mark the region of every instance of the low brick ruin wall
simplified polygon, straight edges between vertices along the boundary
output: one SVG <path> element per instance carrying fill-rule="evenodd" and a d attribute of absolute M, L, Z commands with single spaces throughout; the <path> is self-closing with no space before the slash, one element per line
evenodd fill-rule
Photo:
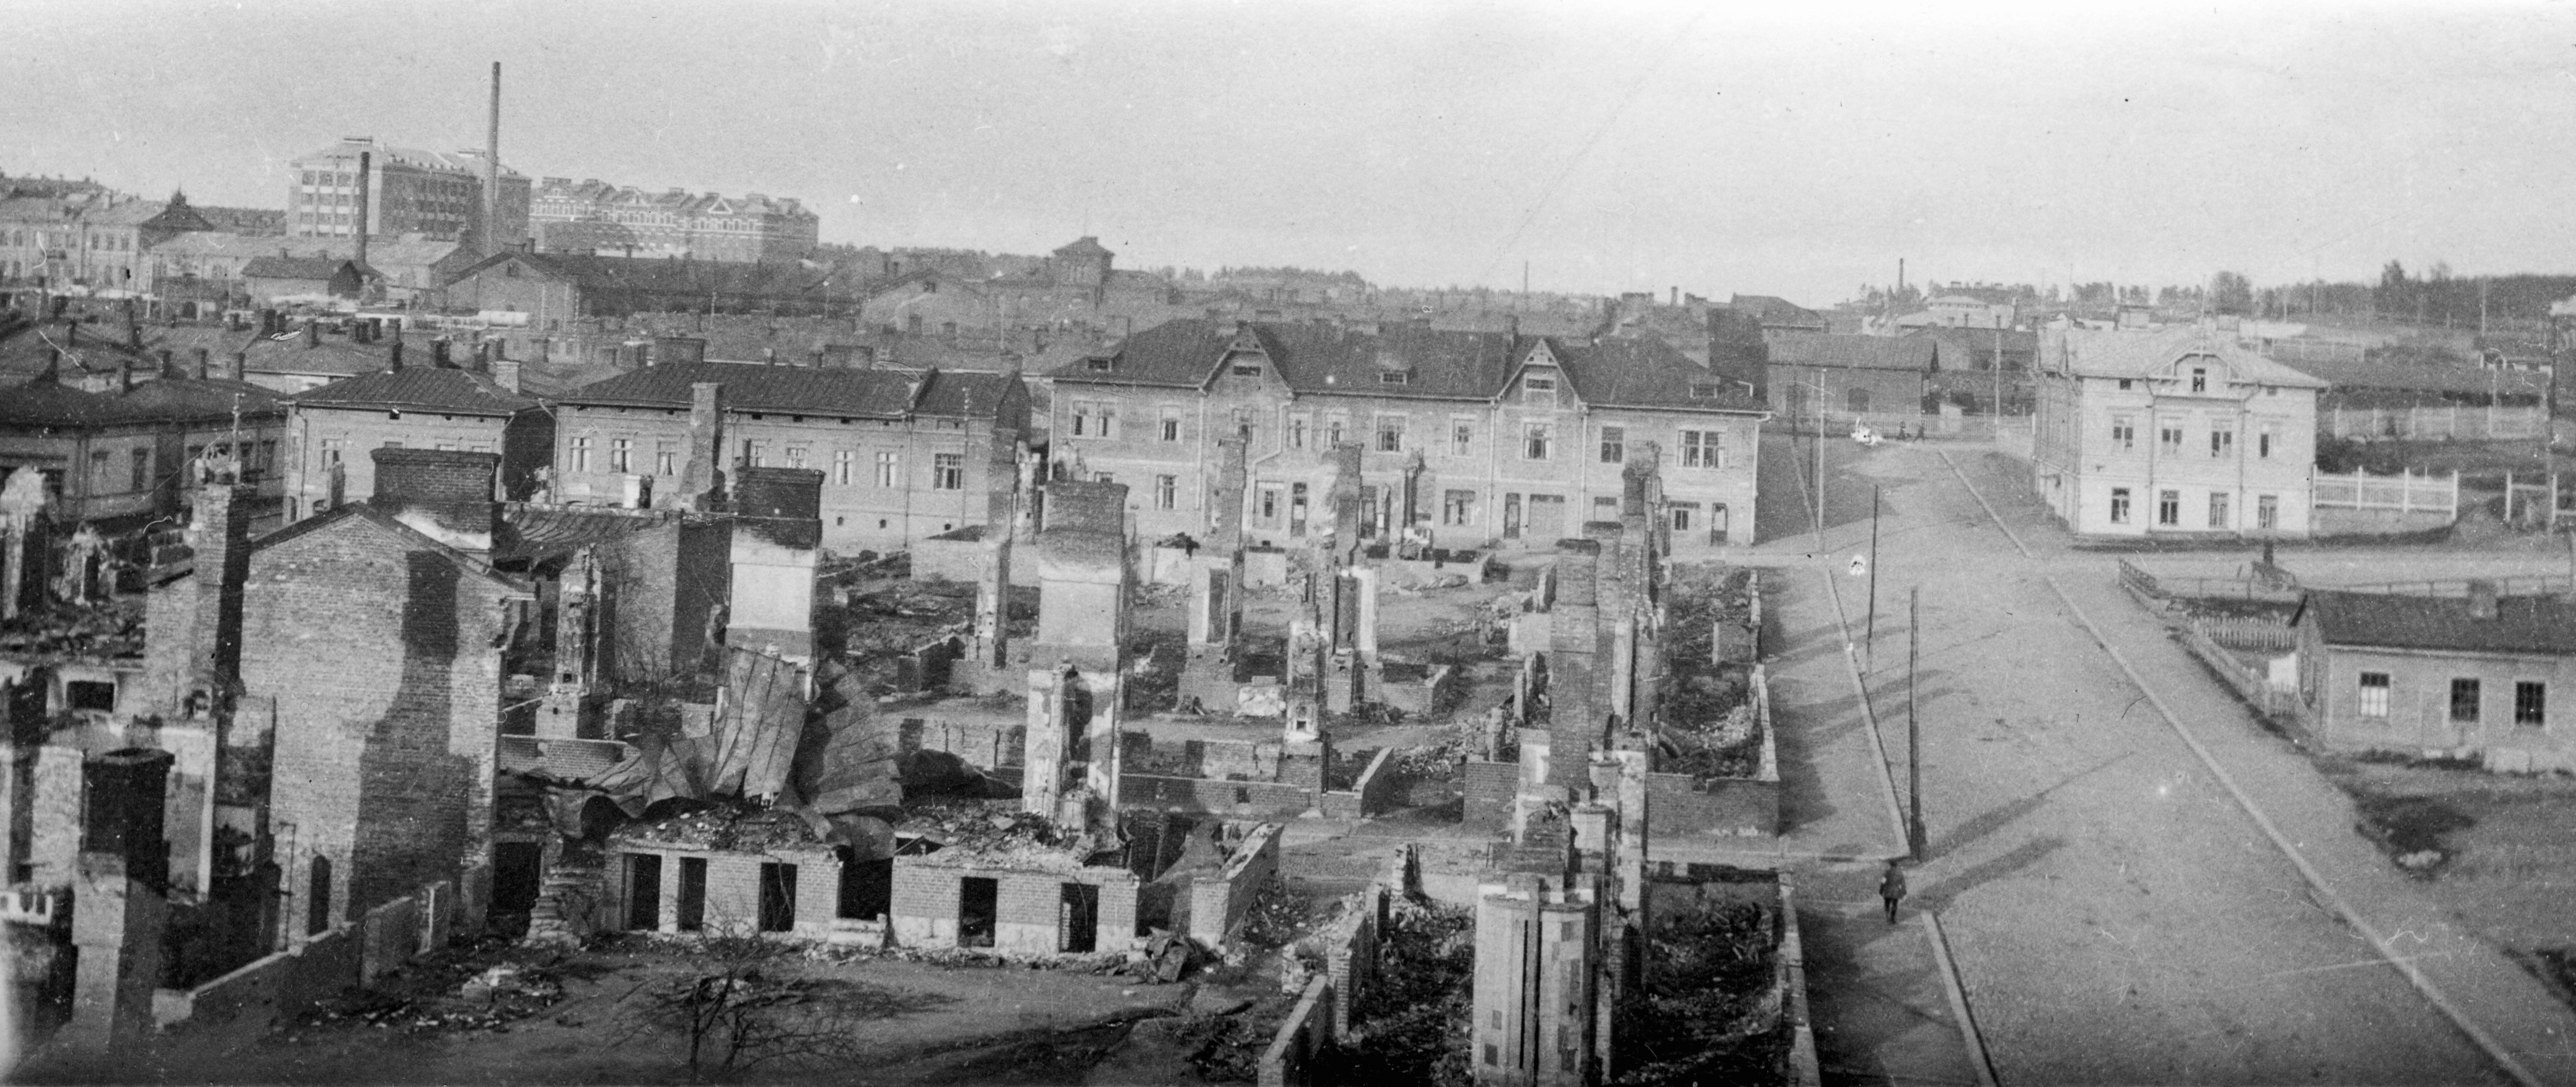
<path fill-rule="evenodd" d="M 189 990 L 158 989 L 154 1004 L 156 1024 L 165 1029 L 185 1023 L 208 1027 L 236 1024 L 261 1032 L 277 1026 L 345 989 L 371 983 L 418 955 L 446 945 L 460 902 L 452 883 L 440 881 L 402 898 L 371 908 L 359 921 L 342 924 L 309 939 L 289 951 L 270 954 Z"/>
<path fill-rule="evenodd" d="M 911 947 L 960 947 L 964 880 L 974 877 L 996 881 L 994 930 L 990 949 L 999 954 L 1041 956 L 1065 953 L 1064 886 L 1070 882 L 1098 887 L 1092 952 L 1120 952 L 1142 947 L 1136 920 L 1139 880 L 1125 869 L 1089 867 L 1063 872 L 930 864 L 920 858 L 898 857 L 894 865 L 891 912 L 893 943 Z"/>
<path fill-rule="evenodd" d="M 1189 887 L 1189 936 L 1200 945 L 1212 949 L 1220 948 L 1229 940 L 1260 893 L 1276 876 L 1282 827 L 1274 822 L 1260 825 L 1238 846 L 1217 875 L 1194 878 Z"/>
<path fill-rule="evenodd" d="M 1313 1083 L 1313 1065 L 1317 1054 L 1335 1042 L 1333 1027 L 1335 1001 L 1329 976 L 1313 977 L 1261 1057 L 1256 1075 L 1258 1087 L 1301 1087 Z"/>
<path fill-rule="evenodd" d="M 907 755 L 920 751 L 938 751 L 954 754 L 969 765 L 986 770 L 1023 764 L 1026 726 L 932 718 L 904 718 L 898 729 L 897 755 Z"/>
<path fill-rule="evenodd" d="M 1316 807 L 1318 793 L 1306 787 L 1272 782 L 1181 777 L 1128 773 L 1119 778 L 1122 805 L 1152 807 L 1166 810 L 1243 817 L 1294 817 Z"/>
<path fill-rule="evenodd" d="M 1327 791 L 1318 795 L 1318 805 L 1325 817 L 1337 819 L 1356 819 L 1376 815 L 1388 809 L 1396 790 L 1395 776 L 1389 768 L 1395 748 L 1380 748 L 1349 791 Z"/>

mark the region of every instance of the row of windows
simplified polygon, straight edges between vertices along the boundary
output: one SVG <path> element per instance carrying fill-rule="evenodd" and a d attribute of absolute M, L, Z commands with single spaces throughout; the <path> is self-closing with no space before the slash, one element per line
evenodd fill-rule
<path fill-rule="evenodd" d="M 2159 450 L 2163 456 L 2180 456 L 2185 449 L 2187 437 L 2187 421 L 2177 418 L 2160 418 L 2156 421 Z M 2224 459 L 2236 456 L 2235 429 L 2224 421 L 2212 422 L 2206 435 L 2209 457 Z M 2134 449 L 2137 441 L 2136 418 L 2130 415 L 2116 414 L 2111 417 L 2111 445 L 2123 450 Z M 2255 455 L 2262 459 L 2270 459 L 2280 444 L 2277 423 L 2263 423 L 2255 438 Z"/>
<path fill-rule="evenodd" d="M 1336 414 L 1324 416 L 1319 422 L 1303 414 L 1289 417 L 1285 445 L 1292 450 L 1339 447 L 1353 438 L 1349 416 Z M 1112 401 L 1071 400 L 1069 436 L 1115 440 L 1119 435 L 1120 418 Z M 1694 469 L 1722 469 L 1727 463 L 1722 431 L 1681 429 L 1678 433 L 1679 467 Z M 1408 417 L 1400 414 L 1374 415 L 1368 448 L 1381 453 L 1400 453 L 1419 446 L 1408 440 Z M 1521 459 L 1536 461 L 1555 460 L 1558 430 L 1553 422 L 1533 421 L 1521 424 Z M 1475 456 L 1476 424 L 1472 419 L 1452 418 L 1440 451 L 1459 457 Z M 1624 464 L 1627 453 L 1627 427 L 1606 425 L 1599 430 L 1598 460 L 1607 464 Z M 1153 441 L 1175 445 L 1183 440 L 1183 408 L 1165 405 L 1154 422 Z"/>
<path fill-rule="evenodd" d="M 800 469 L 825 469 L 827 482 L 840 486 L 871 485 L 880 488 L 905 487 L 899 452 L 879 451 L 863 462 L 858 451 L 833 449 L 828 467 L 817 460 L 811 445 L 787 443 L 777 450 L 776 466 Z M 597 470 L 626 474 L 646 471 L 633 439 L 610 438 L 603 449 L 589 435 L 567 438 L 566 471 L 583 474 Z M 963 453 L 933 453 L 931 484 L 934 489 L 959 490 L 965 489 L 965 458 Z M 649 474 L 667 477 L 677 476 L 682 457 L 677 440 L 657 441 L 650 454 Z M 739 457 L 751 467 L 773 466 L 771 442 L 760 439 L 743 440 Z"/>
<path fill-rule="evenodd" d="M 111 233 L 81 234 L 77 232 L 16 229 L 0 235 L 0 239 L 14 247 L 34 247 L 56 249 L 83 248 L 92 250 L 129 251 L 137 248 L 133 236 Z"/>
<path fill-rule="evenodd" d="M 95 495 L 118 493 L 121 474 L 125 492 L 141 492 L 153 489 L 157 484 L 154 474 L 154 450 L 147 445 L 128 448 L 126 457 L 117 458 L 112 450 L 94 450 L 89 454 L 88 493 Z M 238 466 L 245 482 L 256 483 L 275 467 L 277 444 L 276 440 L 264 440 L 254 443 L 244 443 L 243 451 L 246 461 Z M 208 457 L 210 448 L 215 458 L 231 457 L 232 442 L 186 446 L 183 469 Z"/>
<path fill-rule="evenodd" d="M 2180 490 L 2165 489 L 2157 492 L 2156 517 L 2155 524 L 2160 527 L 2182 528 L 2183 504 Z M 2224 492 L 2212 492 L 2208 497 L 2205 525 L 2197 526 L 2215 530 L 2232 529 L 2231 494 Z M 2256 496 L 2255 529 L 2267 531 L 2278 529 L 2279 503 L 2277 495 L 2261 494 Z M 2109 521 L 2115 524 L 2127 524 L 2132 522 L 2132 492 L 2130 488 L 2120 487 L 2110 491 Z"/>
<path fill-rule="evenodd" d="M 2485 711 L 2483 681 L 2473 678 L 2452 678 L 2448 684 L 2447 719 L 2454 723 L 2473 724 L 2482 721 Z M 2517 681 L 2513 684 L 2512 721 L 2515 725 L 2537 727 L 2546 724 L 2547 684 L 2540 681 Z M 2358 674 L 2359 712 L 2365 718 L 2386 719 L 2390 713 L 2393 679 L 2390 673 L 2365 671 Z"/>

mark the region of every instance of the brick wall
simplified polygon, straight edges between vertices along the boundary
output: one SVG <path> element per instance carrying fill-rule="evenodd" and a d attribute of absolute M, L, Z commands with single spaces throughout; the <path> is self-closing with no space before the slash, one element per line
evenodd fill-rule
<path fill-rule="evenodd" d="M 1388 891 L 1383 885 L 1374 885 L 1355 897 L 1353 907 L 1326 935 L 1326 973 L 1335 994 L 1330 1014 L 1335 1037 L 1350 1035 L 1352 1010 L 1376 980 L 1378 947 L 1382 915 L 1386 912 Z"/>
<path fill-rule="evenodd" d="M 939 751 L 954 754 L 970 765 L 987 770 L 1002 766 L 1022 765 L 1026 728 L 1024 724 L 1007 725 L 918 718 L 906 718 L 899 727 L 899 754 L 906 755 L 919 751 Z"/>
<path fill-rule="evenodd" d="M 290 897 L 284 915 L 298 932 L 304 924 L 312 858 L 331 858 L 330 917 L 336 922 L 487 859 L 502 661 L 498 648 L 505 598 L 523 595 L 515 585 L 462 564 L 451 554 L 365 517 L 350 517 L 263 547 L 254 557 L 245 610 L 243 681 L 247 692 L 276 701 L 272 817 L 294 842 L 283 875 Z"/>
<path fill-rule="evenodd" d="M 1463 782 L 1464 794 L 1462 820 L 1469 822 L 1507 822 L 1511 815 L 1518 787 L 1519 769 L 1517 762 L 1493 762 L 1470 760 L 1464 764 Z"/>
<path fill-rule="evenodd" d="M 1262 889 L 1276 877 L 1282 827 L 1277 823 L 1266 823 L 1255 828 L 1228 859 L 1218 874 L 1194 878 L 1189 888 L 1189 937 L 1211 950 L 1223 946 L 1236 929 Z"/>
<path fill-rule="evenodd" d="M 1127 773 L 1120 778 L 1120 795 L 1123 805 L 1178 811 L 1201 812 L 1243 816 L 1294 816 L 1316 807 L 1318 793 L 1308 788 L 1263 781 L 1237 781 Z"/>
<path fill-rule="evenodd" d="M 1312 1063 L 1319 1052 L 1334 1043 L 1335 998 L 1330 977 L 1320 976 L 1312 979 L 1262 1055 L 1256 1074 L 1258 1087 L 1301 1087 L 1312 1082 Z"/>
<path fill-rule="evenodd" d="M 891 918 L 895 943 L 916 947 L 957 947 L 963 880 L 970 877 L 996 881 L 994 952 L 1023 955 L 1052 955 L 1062 953 L 1065 885 L 1080 884 L 1097 887 L 1097 911 L 1093 936 L 1095 952 L 1119 952 L 1142 946 L 1136 932 L 1138 880 L 1124 869 L 1086 868 L 1071 873 L 938 866 L 898 857 L 894 867 Z"/>

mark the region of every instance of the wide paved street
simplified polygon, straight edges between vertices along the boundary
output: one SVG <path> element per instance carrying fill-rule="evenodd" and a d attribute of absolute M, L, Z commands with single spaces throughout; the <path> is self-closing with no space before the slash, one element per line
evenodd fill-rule
<path fill-rule="evenodd" d="M 1905 757 L 1907 590 L 1922 589 L 1919 695 L 1929 861 L 1914 874 L 1915 905 L 1938 912 L 1994 1069 L 2003 1083 L 2373 1083 L 2500 1082 L 2506 1074 L 2330 908 L 2076 618 L 2049 580 L 2052 575 L 2177 711 L 2335 889 L 2367 917 L 2386 910 L 2430 928 L 2438 918 L 2412 915 L 2403 881 L 2351 833 L 2342 798 L 2187 665 L 2146 615 L 2112 588 L 2113 556 L 2069 552 L 2035 507 L 2015 501 L 2007 463 L 1970 444 L 1947 447 L 2034 551 L 2025 558 L 1932 446 L 1890 446 L 1863 454 L 1828 447 L 1847 463 L 1828 484 L 1831 521 L 1822 554 L 1807 535 L 1765 541 L 1747 561 L 1773 564 L 1805 590 L 1833 572 L 1854 637 L 1862 634 L 1866 581 L 1841 572 L 1868 544 L 1869 482 L 1884 485 L 1872 699 L 1898 767 Z M 2498 957 L 2453 932 L 2422 945 L 2451 966 L 2454 1002 L 2514 1023 L 2501 1032 L 2544 1081 L 2567 1075 L 2566 1010 L 2494 971 Z M 1825 644 L 1786 646 L 1785 656 L 1840 652 Z"/>

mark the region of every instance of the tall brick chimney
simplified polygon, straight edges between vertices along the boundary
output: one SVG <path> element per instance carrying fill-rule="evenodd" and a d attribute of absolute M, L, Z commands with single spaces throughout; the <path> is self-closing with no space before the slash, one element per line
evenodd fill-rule
<path fill-rule="evenodd" d="M 724 499 L 722 384 L 712 382 L 699 382 L 692 385 L 693 398 L 690 415 L 688 459 L 682 470 L 679 489 L 681 508 L 699 513 L 719 509 Z"/>
<path fill-rule="evenodd" d="M 727 644 L 806 663 L 813 661 L 815 584 L 822 526 L 820 504 L 824 473 L 809 469 L 746 466 L 738 470 L 731 498 L 736 517 L 730 543 L 730 581 Z"/>
<path fill-rule="evenodd" d="M 123 748 L 84 763 L 85 795 L 82 846 L 83 853 L 108 853 L 124 858 L 128 877 L 157 889 L 166 886 L 169 852 L 164 831 L 165 786 L 174 758 L 171 753 L 147 748 Z"/>
<path fill-rule="evenodd" d="M 368 504 L 431 537 L 465 552 L 489 553 L 501 509 L 494 499 L 499 454 L 400 447 L 382 447 L 369 451 L 375 467 L 375 491 Z"/>
<path fill-rule="evenodd" d="M 239 381 L 244 380 L 243 376 L 246 372 L 247 351 L 235 351 L 229 355 L 228 363 L 218 376 L 224 380 Z"/>
<path fill-rule="evenodd" d="M 367 267 L 369 252 L 370 208 L 369 185 L 371 170 L 371 152 L 361 151 L 358 158 L 354 215 L 355 227 L 355 263 L 362 268 Z"/>
<path fill-rule="evenodd" d="M 495 383 L 510 392 L 515 393 L 521 391 L 522 363 L 516 360 L 504 359 L 494 359 L 491 370 Z"/>
<path fill-rule="evenodd" d="M 131 748 L 114 751 L 83 766 L 88 795 L 74 896 L 72 943 L 77 950 L 72 1017 L 55 1037 L 64 1046 L 94 1050 L 141 1043 L 154 1033 L 156 989 L 161 976 L 163 936 L 168 917 L 166 893 L 169 850 L 162 834 L 163 791 L 173 756 L 157 750 Z"/>
<path fill-rule="evenodd" d="M 396 337 L 388 344 L 386 371 L 396 373 L 401 372 L 404 368 L 404 344 L 400 338 Z"/>
<path fill-rule="evenodd" d="M 2499 609 L 2499 587 L 2493 580 L 2474 579 L 2467 582 L 2467 595 L 2471 617 L 2480 620 L 2492 620 L 2498 617 Z"/>
<path fill-rule="evenodd" d="M 190 668 L 180 700 L 180 712 L 185 717 L 218 716 L 238 689 L 243 631 L 243 604 L 250 556 L 249 529 L 256 489 L 228 482 L 208 483 L 197 490 L 191 534 L 195 596 L 190 643 Z"/>

